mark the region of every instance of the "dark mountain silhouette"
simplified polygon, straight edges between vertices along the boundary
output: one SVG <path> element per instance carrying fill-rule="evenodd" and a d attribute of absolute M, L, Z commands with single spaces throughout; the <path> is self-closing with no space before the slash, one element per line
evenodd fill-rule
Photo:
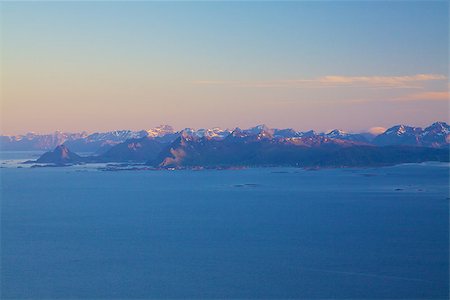
<path fill-rule="evenodd" d="M 83 161 L 83 158 L 76 154 L 72 152 L 64 145 L 58 145 L 53 151 L 44 153 L 41 157 L 38 158 L 36 162 L 39 163 L 65 164 L 72 163 L 78 163 Z"/>
<path fill-rule="evenodd" d="M 450 142 L 450 127 L 447 123 L 443 122 L 436 122 L 429 126 L 430 127 L 425 128 L 421 136 L 422 145 L 433 147 L 440 147 L 448 145 Z"/>
<path fill-rule="evenodd" d="M 450 126 L 444 122 L 436 122 L 424 129 L 418 127 L 414 127 L 403 125 L 397 125 L 390 128 L 380 135 L 379 135 L 372 141 L 376 145 L 382 146 L 391 145 L 400 145 L 419 146 L 439 148 L 442 147 L 448 147 L 450 140 Z"/>
<path fill-rule="evenodd" d="M 334 130 L 326 134 L 311 132 L 296 132 L 291 129 L 271 129 L 263 125 L 244 130 L 237 128 L 231 131 L 217 128 L 196 130 L 188 128 L 176 133 L 163 134 L 164 140 L 158 134 L 164 129 L 140 138 L 132 138 L 112 146 L 101 154 L 96 156 L 81 157 L 72 152 L 64 145 L 58 146 L 54 151 L 45 153 L 37 162 L 60 164 L 83 162 L 109 162 L 142 163 L 162 168 L 256 166 L 297 166 L 302 167 L 327 166 L 332 167 L 385 165 L 410 162 L 437 161 L 449 161 L 449 126 L 442 122 L 437 122 L 424 129 L 402 125 L 394 126 L 370 142 L 361 135 L 347 133 L 340 130 Z"/>
<path fill-rule="evenodd" d="M 155 159 L 160 152 L 166 147 L 166 143 L 162 143 L 155 139 L 150 137 L 144 137 L 139 139 L 130 139 L 120 144 L 114 146 L 102 154 L 97 157 L 92 157 L 89 159 L 95 161 L 110 162 L 145 162 L 149 160 Z"/>
<path fill-rule="evenodd" d="M 373 142 L 377 145 L 381 146 L 392 145 L 420 145 L 420 136 L 422 133 L 422 128 L 418 127 L 414 127 L 402 125 L 397 125 L 388 129 L 383 133 L 375 138 Z"/>
<path fill-rule="evenodd" d="M 221 141 L 206 139 L 190 139 L 182 136 L 159 154 L 157 159 L 148 161 L 148 164 L 165 168 L 176 167 L 192 167 L 196 166 L 207 167 L 254 166 L 285 166 L 314 167 L 318 166 L 329 167 L 360 166 L 366 166 L 385 165 L 410 162 L 437 161 L 448 161 L 448 152 L 444 149 L 438 149 L 402 146 L 378 147 L 358 142 L 328 138 L 321 136 L 281 139 L 268 136 L 264 132 L 251 136 L 242 136 L 242 131 L 236 129 L 231 135 Z"/>

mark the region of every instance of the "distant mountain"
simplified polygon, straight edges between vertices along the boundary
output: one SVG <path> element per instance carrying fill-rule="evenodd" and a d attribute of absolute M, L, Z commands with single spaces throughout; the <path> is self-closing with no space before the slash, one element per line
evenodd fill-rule
<path fill-rule="evenodd" d="M 443 122 L 436 122 L 429 126 L 425 128 L 421 136 L 422 145 L 433 147 L 437 147 L 448 146 L 450 142 L 450 127 L 447 123 Z"/>
<path fill-rule="evenodd" d="M 147 137 L 163 143 L 171 143 L 182 134 L 219 140 L 224 139 L 232 134 L 236 136 L 258 137 L 269 136 L 275 138 L 290 138 L 324 136 L 328 138 L 373 144 L 378 146 L 399 145 L 434 147 L 447 147 L 450 141 L 448 124 L 444 122 L 437 122 L 424 129 L 405 125 L 397 125 L 390 128 L 378 136 L 368 133 L 350 133 L 337 129 L 324 133 L 319 133 L 312 130 L 303 132 L 289 128 L 283 129 L 269 128 L 265 125 L 260 125 L 247 129 L 238 129 L 232 130 L 217 128 L 196 129 L 186 128 L 178 132 L 168 125 L 162 125 L 152 129 L 138 131 L 122 130 L 89 134 L 85 133 L 68 133 L 56 132 L 52 134 L 42 135 L 31 133 L 25 135 L 9 136 L 0 136 L 0 150 L 50 150 L 63 143 L 75 152 L 91 152 L 100 155 L 105 153 L 114 146 L 124 142 L 129 139 L 136 139 Z"/>
<path fill-rule="evenodd" d="M 159 142 L 164 143 L 172 142 L 173 141 L 179 136 L 179 132 L 175 131 L 172 126 L 166 125 L 162 125 L 155 128 L 146 131 L 147 133 L 146 137 L 156 140 Z"/>
<path fill-rule="evenodd" d="M 343 131 L 343 130 L 336 129 L 324 134 L 322 134 L 326 137 L 336 139 L 346 140 L 358 142 L 369 143 L 369 141 L 364 134 L 354 134 Z"/>
<path fill-rule="evenodd" d="M 308 130 L 310 131 L 303 132 L 299 132 L 299 136 L 304 137 L 313 137 L 318 135 L 316 131 L 312 130 Z"/>
<path fill-rule="evenodd" d="M 115 145 L 94 159 L 98 161 L 108 161 L 123 162 L 127 161 L 142 162 L 155 160 L 162 150 L 175 140 L 182 138 L 184 140 L 197 140 L 203 138 L 213 140 L 220 140 L 229 135 L 230 131 L 228 130 L 223 130 L 219 128 L 194 130 L 194 129 L 187 128 L 179 132 L 174 132 L 172 128 L 167 126 L 162 130 L 158 130 L 138 139 L 129 139 L 122 143 Z"/>
<path fill-rule="evenodd" d="M 199 166 L 208 167 L 231 166 L 279 166 L 283 165 L 298 166 L 310 166 L 319 163 L 322 158 L 342 148 L 361 145 L 361 143 L 324 137 L 318 135 L 303 137 L 294 137 L 286 138 L 275 136 L 273 131 L 260 126 L 259 130 L 242 130 L 237 128 L 228 136 L 221 140 L 215 140 L 204 138 L 193 138 L 189 136 L 182 135 L 158 155 L 157 159 L 148 161 L 150 165 L 162 167 L 180 167 Z"/>
<path fill-rule="evenodd" d="M 389 165 L 398 163 L 432 161 L 448 161 L 448 151 L 444 149 L 423 148 L 403 146 L 378 147 L 362 143 L 330 138 L 321 136 L 280 139 L 270 138 L 262 134 L 250 136 L 241 135 L 241 131 L 234 131 L 231 135 L 223 140 L 211 140 L 203 138 L 193 139 L 187 139 L 182 136 L 159 154 L 157 159 L 149 161 L 149 165 L 166 168 L 195 167 L 269 166 L 328 167 L 363 166 Z"/>
<path fill-rule="evenodd" d="M 377 145 L 383 146 L 388 145 L 416 145 L 420 144 L 420 136 L 422 132 L 422 128 L 418 127 L 413 127 L 402 125 L 397 125 L 388 129 L 382 134 L 376 137 L 373 142 Z"/>
<path fill-rule="evenodd" d="M 136 132 L 128 130 L 117 130 L 119 131 L 114 131 L 99 133 L 94 133 L 87 136 L 78 139 L 65 141 L 64 144 L 71 149 L 78 152 L 96 152 L 98 155 L 105 152 L 114 146 L 127 140 L 127 139 L 140 138 L 147 135 L 147 131 L 138 131 Z"/>
<path fill-rule="evenodd" d="M 58 145 L 53 151 L 44 153 L 41 157 L 38 158 L 36 162 L 38 163 L 42 163 L 61 164 L 61 165 L 71 163 L 77 163 L 83 161 L 83 158 L 76 154 L 72 152 L 64 145 Z"/>
<path fill-rule="evenodd" d="M 111 148 L 104 153 L 96 157 L 91 157 L 90 160 L 92 161 L 111 162 L 145 162 L 149 160 L 155 159 L 160 152 L 166 147 L 166 144 L 152 137 L 147 136 L 137 139 L 129 139 L 122 143 L 116 145 Z"/>
<path fill-rule="evenodd" d="M 152 138 L 157 138 L 176 133 L 172 126 L 168 125 L 161 125 L 152 129 L 146 130 L 146 134 L 145 136 Z"/>
<path fill-rule="evenodd" d="M 32 133 L 28 133 L 24 135 L 8 136 L 0 136 L 0 150 L 20 151 L 43 150 L 50 150 L 63 143 L 69 141 L 86 138 L 88 134 L 84 133 L 65 133 L 57 131 L 51 134 L 46 134 L 44 135 Z"/>
<path fill-rule="evenodd" d="M 39 150 L 50 150 L 59 145 L 64 144 L 75 152 L 96 152 L 96 154 L 103 154 L 114 146 L 123 142 L 129 139 L 138 139 L 144 137 L 148 137 L 166 142 L 172 142 L 178 135 L 171 126 L 166 125 L 162 125 L 153 129 L 137 131 L 125 130 L 120 130 L 105 132 L 99 132 L 91 134 L 84 133 L 68 133 L 56 132 L 52 134 L 42 135 L 31 133 L 25 135 L 9 136 L 0 136 L 0 150 L 22 151 Z"/>
<path fill-rule="evenodd" d="M 424 129 L 418 127 L 414 127 L 403 125 L 397 125 L 390 128 L 380 135 L 377 136 L 373 141 L 374 144 L 379 146 L 396 145 L 402 145 L 415 146 L 439 148 L 442 147 L 448 147 L 450 140 L 450 127 L 447 123 L 441 122 L 436 122 Z"/>
<path fill-rule="evenodd" d="M 199 129 L 197 130 L 189 128 L 186 128 L 179 132 L 178 136 L 183 135 L 186 137 L 198 138 L 217 139 L 217 140 L 222 139 L 228 136 L 231 132 L 230 130 L 226 129 L 224 130 L 220 128 L 216 127 L 215 128 L 207 129 Z"/>
<path fill-rule="evenodd" d="M 194 166 L 209 167 L 232 166 L 280 166 L 284 165 L 295 166 L 367 166 L 431 160 L 449 161 L 450 126 L 443 122 L 437 122 L 425 128 L 401 125 L 393 126 L 370 142 L 365 135 L 348 133 L 341 130 L 335 130 L 325 133 L 317 133 L 313 131 L 299 132 L 292 129 L 271 129 L 264 125 L 260 125 L 247 129 L 224 130 L 217 128 L 196 130 L 188 128 L 176 133 L 170 126 L 162 126 L 151 131 L 134 132 L 130 131 L 119 131 L 101 134 L 87 135 L 80 139 L 73 139 L 58 147 L 53 152 L 48 152 L 41 157 L 39 161 L 58 164 L 63 161 L 104 162 L 130 162 L 145 163 L 157 167 L 190 167 Z M 110 148 L 95 156 L 81 158 L 68 150 L 68 146 L 79 140 L 92 143 L 101 141 Z"/>
<path fill-rule="evenodd" d="M 153 129 L 137 131 L 123 130 L 92 134 L 84 138 L 65 142 L 66 145 L 75 151 L 82 152 L 94 152 L 98 155 L 104 154 L 114 147 L 114 146 L 124 142 L 130 139 L 138 139 L 146 137 L 150 139 L 159 140 L 163 142 L 169 142 L 174 140 L 177 136 L 177 134 L 170 125 L 162 125 Z"/>
<path fill-rule="evenodd" d="M 286 138 L 290 138 L 297 137 L 301 136 L 301 133 L 294 130 L 295 129 L 288 128 L 286 129 L 274 129 L 273 135 L 276 137 Z"/>

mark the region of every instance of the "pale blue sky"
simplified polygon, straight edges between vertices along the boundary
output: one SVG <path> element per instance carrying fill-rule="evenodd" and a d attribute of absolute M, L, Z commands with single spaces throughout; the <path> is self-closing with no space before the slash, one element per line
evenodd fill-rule
<path fill-rule="evenodd" d="M 276 127 L 325 130 L 337 127 L 355 131 L 364 130 L 374 126 L 389 126 L 400 122 L 421 126 L 436 120 L 448 120 L 448 1 L 275 2 L 68 2 L 64 3 L 40 2 L 1 3 L 2 133 L 18 133 L 28 131 L 78 130 L 141 129 L 168 122 L 176 127 L 244 127 L 261 123 Z"/>

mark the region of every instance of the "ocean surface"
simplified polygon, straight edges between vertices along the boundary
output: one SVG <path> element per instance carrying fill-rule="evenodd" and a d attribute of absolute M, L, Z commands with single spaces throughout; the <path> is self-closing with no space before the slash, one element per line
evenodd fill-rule
<path fill-rule="evenodd" d="M 31 168 L 19 168 L 23 153 L 3 153 L 1 157 L 1 298 L 65 298 L 314 298 L 403 298 L 412 299 L 449 298 L 449 165 L 437 163 L 412 164 L 381 168 L 305 170 L 293 168 L 271 168 L 236 170 L 170 171 L 100 171 L 94 166 Z"/>

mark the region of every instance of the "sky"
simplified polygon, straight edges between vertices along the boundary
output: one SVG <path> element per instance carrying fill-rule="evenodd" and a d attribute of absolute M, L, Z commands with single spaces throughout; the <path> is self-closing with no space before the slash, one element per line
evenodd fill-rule
<path fill-rule="evenodd" d="M 449 121 L 448 83 L 449 1 L 383 1 L 197 2 L 0 2 L 0 44 L 1 134 L 19 134 L 29 132 L 48 133 L 57 130 L 73 132 L 84 131 L 90 132 L 123 129 L 146 129 L 167 123 L 178 129 L 211 127 L 244 128 L 264 123 L 270 127 L 325 131 L 335 128 L 356 132 L 403 123 L 418 126 L 427 126 L 433 121 Z"/>

